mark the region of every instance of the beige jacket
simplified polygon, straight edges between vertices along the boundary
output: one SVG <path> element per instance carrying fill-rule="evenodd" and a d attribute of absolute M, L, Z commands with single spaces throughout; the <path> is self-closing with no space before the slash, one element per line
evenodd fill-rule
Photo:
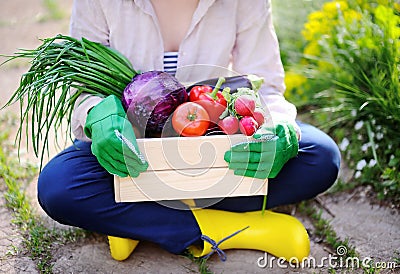
<path fill-rule="evenodd" d="M 297 114 L 295 106 L 286 101 L 283 95 L 285 89 L 284 82 L 284 72 L 280 57 L 278 42 L 272 22 L 270 0 L 200 0 L 187 34 L 179 47 L 178 69 L 176 76 L 178 80 L 184 83 L 189 83 L 214 77 L 238 74 L 254 74 L 264 77 L 265 82 L 260 91 L 260 96 L 263 103 L 267 108 L 275 122 L 284 120 L 290 122 L 300 132 L 295 120 Z M 151 4 L 150 0 L 74 0 L 70 29 L 71 36 L 78 38 L 83 37 L 111 47 L 121 52 L 132 62 L 134 68 L 141 71 L 156 70 L 163 70 L 163 42 L 156 15 Z M 83 131 L 87 113 L 90 108 L 102 100 L 96 96 L 83 101 L 82 95 L 75 108 L 72 123 L 72 130 L 77 139 L 88 140 Z"/>

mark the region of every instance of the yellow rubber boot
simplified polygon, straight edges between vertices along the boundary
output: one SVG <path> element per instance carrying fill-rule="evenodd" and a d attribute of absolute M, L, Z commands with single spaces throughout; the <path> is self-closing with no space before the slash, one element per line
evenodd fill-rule
<path fill-rule="evenodd" d="M 138 245 L 139 241 L 126 238 L 115 237 L 113 236 L 108 236 L 110 251 L 112 258 L 119 261 L 122 261 L 128 258 L 133 251 L 136 247 Z"/>
<path fill-rule="evenodd" d="M 263 215 L 261 211 L 238 213 L 208 209 L 193 209 L 192 211 L 197 221 L 203 236 L 204 243 L 202 248 L 193 245 L 189 249 L 195 257 L 202 257 L 218 250 L 211 244 L 209 239 L 214 240 L 214 245 L 218 245 L 218 249 L 222 250 L 229 249 L 249 249 L 265 251 L 279 258 L 284 258 L 288 261 L 295 261 L 300 262 L 309 255 L 310 247 L 310 241 L 306 230 L 300 221 L 289 215 L 268 211 L 264 211 Z"/>

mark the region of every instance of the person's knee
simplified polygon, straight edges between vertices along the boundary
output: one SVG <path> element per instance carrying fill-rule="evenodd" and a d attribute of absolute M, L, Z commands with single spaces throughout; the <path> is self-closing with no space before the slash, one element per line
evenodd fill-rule
<path fill-rule="evenodd" d="M 329 138 L 320 143 L 316 145 L 316 153 L 317 157 L 316 162 L 320 171 L 321 178 L 325 178 L 324 180 L 326 189 L 330 187 L 337 179 L 340 167 L 340 160 L 341 158 L 339 148 L 333 140 Z"/>
<path fill-rule="evenodd" d="M 37 195 L 39 203 L 43 210 L 53 219 L 61 223 L 65 223 L 62 218 L 62 214 L 65 210 L 66 205 L 72 205 L 68 195 L 66 195 L 65 187 L 65 180 L 68 180 L 69 176 L 64 176 L 67 174 L 63 174 L 63 171 L 59 169 L 55 170 L 51 168 L 44 168 L 42 172 L 39 174 L 37 191 Z M 61 177 L 64 180 L 60 180 Z"/>

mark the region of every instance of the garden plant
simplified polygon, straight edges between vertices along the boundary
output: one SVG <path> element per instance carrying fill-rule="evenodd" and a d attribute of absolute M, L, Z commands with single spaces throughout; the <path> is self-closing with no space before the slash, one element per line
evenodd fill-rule
<path fill-rule="evenodd" d="M 388 0 L 375 1 L 359 0 L 326 2 L 320 10 L 310 13 L 302 31 L 303 41 L 303 56 L 298 63 L 289 66 L 286 78 L 289 98 L 297 104 L 303 111 L 312 112 L 312 119 L 335 138 L 339 144 L 345 163 L 354 171 L 351 185 L 371 185 L 380 199 L 400 203 L 400 176 L 398 171 L 400 164 L 400 134 L 398 130 L 400 119 L 400 67 L 399 63 L 400 53 L 400 5 L 394 1 Z"/>

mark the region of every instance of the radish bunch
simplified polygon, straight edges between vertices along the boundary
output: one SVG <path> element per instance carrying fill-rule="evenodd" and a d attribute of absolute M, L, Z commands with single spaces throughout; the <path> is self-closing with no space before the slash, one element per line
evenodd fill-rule
<path fill-rule="evenodd" d="M 227 134 L 234 134 L 239 131 L 245 135 L 250 136 L 254 134 L 255 132 L 264 122 L 265 113 L 263 109 L 259 106 L 257 93 L 255 91 L 248 88 L 242 88 L 237 90 L 239 91 L 233 94 L 229 94 L 228 99 L 228 105 L 225 111 L 221 116 L 221 119 L 218 124 L 221 129 Z"/>

